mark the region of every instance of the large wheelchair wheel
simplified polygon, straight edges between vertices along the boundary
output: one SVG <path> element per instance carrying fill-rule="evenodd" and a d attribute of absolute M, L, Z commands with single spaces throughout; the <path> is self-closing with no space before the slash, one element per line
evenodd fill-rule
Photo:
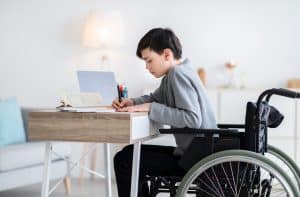
<path fill-rule="evenodd" d="M 273 161 L 282 169 L 286 172 L 286 173 L 297 186 L 299 191 L 300 191 L 300 170 L 298 166 L 289 156 L 279 149 L 271 145 L 268 145 L 268 152 L 266 153 L 265 154 L 266 157 Z"/>
<path fill-rule="evenodd" d="M 204 158 L 194 165 L 187 173 L 184 177 L 176 193 L 176 197 L 185 197 L 189 192 L 196 193 L 196 197 L 205 197 L 209 196 L 214 197 L 245 197 L 249 196 L 254 197 L 285 196 L 294 197 L 298 197 L 299 195 L 297 188 L 293 183 L 288 175 L 278 166 L 273 162 L 264 156 L 253 152 L 242 150 L 228 150 L 224 151 L 218 152 Z"/>

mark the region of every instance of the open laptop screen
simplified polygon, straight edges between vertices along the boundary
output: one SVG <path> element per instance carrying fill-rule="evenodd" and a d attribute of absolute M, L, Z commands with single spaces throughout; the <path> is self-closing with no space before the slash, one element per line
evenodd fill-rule
<path fill-rule="evenodd" d="M 95 71 L 77 71 L 77 75 L 79 83 L 80 91 L 81 92 L 89 92 L 98 93 L 100 94 L 101 102 L 102 100 L 101 105 L 111 105 L 112 101 L 117 97 L 117 84 L 114 73 L 113 72 Z"/>

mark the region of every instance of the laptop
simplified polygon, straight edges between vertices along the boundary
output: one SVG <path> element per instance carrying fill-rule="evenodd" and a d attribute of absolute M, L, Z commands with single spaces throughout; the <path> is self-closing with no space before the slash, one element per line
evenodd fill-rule
<path fill-rule="evenodd" d="M 80 91 L 80 92 L 85 93 L 96 93 L 100 95 L 101 101 L 100 105 L 104 106 L 111 105 L 113 100 L 118 97 L 117 88 L 117 82 L 115 76 L 113 72 L 97 71 L 77 71 L 77 75 L 79 83 Z"/>

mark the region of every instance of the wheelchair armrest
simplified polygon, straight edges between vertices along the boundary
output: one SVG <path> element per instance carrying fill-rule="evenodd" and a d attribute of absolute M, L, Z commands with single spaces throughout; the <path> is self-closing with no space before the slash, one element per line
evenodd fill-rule
<path fill-rule="evenodd" d="M 235 128 L 242 128 L 240 129 L 245 128 L 245 125 L 243 124 L 218 124 L 217 127 L 222 129 Z"/>
<path fill-rule="evenodd" d="M 213 134 L 228 135 L 238 135 L 239 133 L 239 131 L 234 129 L 203 129 L 185 128 L 172 128 L 170 129 L 159 129 L 159 132 L 162 134 L 193 134 L 191 135 L 200 134 L 208 134 L 215 135 Z"/>

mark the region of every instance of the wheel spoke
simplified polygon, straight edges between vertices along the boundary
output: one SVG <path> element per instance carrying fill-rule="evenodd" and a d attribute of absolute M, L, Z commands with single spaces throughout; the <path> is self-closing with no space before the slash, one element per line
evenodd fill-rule
<path fill-rule="evenodd" d="M 216 192 L 217 190 L 218 194 L 219 195 L 223 195 L 220 193 L 220 189 L 217 188 L 217 187 L 211 179 L 209 175 L 208 176 L 206 172 L 204 172 L 205 175 L 214 188 Z"/>
<path fill-rule="evenodd" d="M 243 185 L 244 179 L 245 181 L 245 177 L 248 167 L 248 162 L 246 165 L 245 171 L 244 169 L 243 177 L 241 181 L 239 190 L 238 195 L 239 197 L 241 189 Z"/>
<path fill-rule="evenodd" d="M 212 171 L 217 181 L 219 187 L 222 194 L 222 196 L 224 196 L 225 197 L 225 196 L 222 189 L 221 185 L 217 176 L 215 172 L 214 167 L 212 167 Z"/>
<path fill-rule="evenodd" d="M 221 164 L 223 171 L 225 175 L 226 179 L 229 184 L 232 191 L 235 196 L 236 196 L 236 195 L 233 189 L 232 185 L 228 176 L 224 168 L 223 164 Z"/>
<path fill-rule="evenodd" d="M 219 194 L 217 190 L 213 190 L 215 189 L 209 186 L 209 185 L 205 183 L 205 180 L 204 182 L 201 178 L 200 181 L 201 183 L 202 181 L 202 184 L 209 188 L 214 194 L 218 196 Z M 200 189 L 201 191 L 201 187 L 200 185 Z"/>
<path fill-rule="evenodd" d="M 235 181 L 234 176 L 232 165 L 231 161 L 230 164 L 231 174 L 234 186 L 235 195 L 237 196 L 237 189 Z"/>
<path fill-rule="evenodd" d="M 240 162 L 238 162 L 237 169 L 236 182 L 236 190 L 238 196 L 238 191 L 237 190 L 238 186 L 239 172 Z"/>
<path fill-rule="evenodd" d="M 209 196 L 216 197 L 216 196 L 212 194 L 207 191 L 200 188 L 200 190 L 209 195 Z M 217 196 L 218 196 L 218 195 L 217 194 Z"/>

